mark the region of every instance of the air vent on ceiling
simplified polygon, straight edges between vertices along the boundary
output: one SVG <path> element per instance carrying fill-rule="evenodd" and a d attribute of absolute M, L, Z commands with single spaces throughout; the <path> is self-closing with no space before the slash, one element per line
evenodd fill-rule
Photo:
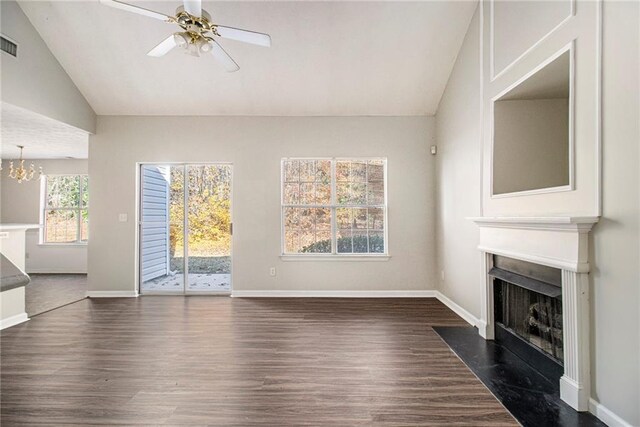
<path fill-rule="evenodd" d="M 13 42 L 2 36 L 0 36 L 0 49 L 5 52 L 15 57 L 17 57 L 17 44 Z"/>

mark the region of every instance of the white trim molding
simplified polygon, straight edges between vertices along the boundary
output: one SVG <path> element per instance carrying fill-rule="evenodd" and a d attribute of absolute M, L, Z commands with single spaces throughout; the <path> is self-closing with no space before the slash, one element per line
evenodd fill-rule
<path fill-rule="evenodd" d="M 139 295 L 137 291 L 87 291 L 87 298 L 121 298 L 138 297 Z"/>
<path fill-rule="evenodd" d="M 480 228 L 480 237 L 479 248 L 484 259 L 481 281 L 483 285 L 481 315 L 478 327 L 480 335 L 486 339 L 494 339 L 494 324 L 493 279 L 488 275 L 495 254 L 545 265 L 562 270 L 562 287 L 564 374 L 560 380 L 560 393 L 561 399 L 578 411 L 589 411 L 590 388 L 589 315 L 589 285 L 588 274 L 589 270 L 588 247 L 589 232 L 599 217 L 483 217 L 471 218 Z"/>
<path fill-rule="evenodd" d="M 562 399 L 574 408 L 580 411 L 587 411 L 589 407 L 590 391 L 590 363 L 589 340 L 589 282 L 587 273 L 579 273 L 566 270 L 562 270 L 562 289 L 563 331 L 564 374 L 560 379 L 560 394 Z"/>
<path fill-rule="evenodd" d="M 19 324 L 27 321 L 30 320 L 26 312 L 25 312 L 3 319 L 0 320 L 0 330 L 4 330 L 5 329 Z"/>
<path fill-rule="evenodd" d="M 575 127 L 575 39 L 567 44 L 533 68 L 527 73 L 505 88 L 492 98 L 489 108 L 490 144 L 489 170 L 490 194 L 490 198 L 494 199 L 526 196 L 571 191 L 575 190 L 575 145 L 574 141 Z M 495 104 L 504 96 L 525 82 L 568 51 L 570 59 L 569 71 L 568 142 L 569 147 L 568 152 L 568 172 L 569 183 L 554 187 L 540 188 L 503 193 L 494 194 L 494 161 L 495 131 Z"/>
<path fill-rule="evenodd" d="M 437 291 L 433 290 L 417 290 L 395 291 L 353 291 L 331 290 L 238 290 L 234 290 L 230 296 L 244 298 L 433 298 L 437 297 Z"/>
<path fill-rule="evenodd" d="M 481 227 L 499 227 L 519 229 L 527 228 L 528 229 L 577 231 L 582 230 L 588 232 L 599 219 L 597 216 L 565 216 L 543 217 L 529 217 L 525 216 L 511 217 L 498 216 L 494 217 L 468 217 L 467 219 L 474 221 Z"/>
<path fill-rule="evenodd" d="M 454 302 L 442 293 L 436 290 L 424 290 L 416 291 L 412 290 L 402 291 L 308 291 L 266 290 L 262 291 L 252 290 L 234 290 L 231 297 L 242 298 L 436 298 L 473 327 L 478 326 L 479 320 L 465 309 Z"/>
<path fill-rule="evenodd" d="M 434 296 L 441 302 L 454 312 L 460 317 L 472 326 L 477 327 L 479 326 L 479 319 L 473 315 L 465 309 L 459 305 L 442 293 L 438 291 L 435 291 L 436 295 Z"/>
<path fill-rule="evenodd" d="M 487 274 L 493 266 L 493 256 L 489 252 L 483 251 L 481 252 L 482 260 L 482 269 L 483 277 L 481 278 L 484 288 L 481 294 L 481 316 L 478 322 L 478 327 L 479 335 L 486 340 L 492 340 L 495 338 L 494 322 L 493 297 L 494 297 L 493 279 Z"/>
<path fill-rule="evenodd" d="M 579 217 L 565 216 L 567 217 L 476 217 L 468 218 L 476 223 L 480 228 L 480 240 L 478 248 L 484 252 L 510 257 L 544 265 L 576 272 L 589 272 L 588 253 L 588 234 L 599 218 L 591 216 Z"/>
<path fill-rule="evenodd" d="M 309 254 L 311 255 L 299 254 L 292 254 L 288 255 L 281 255 L 279 260 L 286 262 L 306 262 L 310 261 L 331 262 L 337 261 L 342 262 L 359 262 L 363 261 L 368 262 L 381 262 L 388 261 L 392 258 L 388 255 L 341 255 L 337 254 L 319 255 Z"/>
<path fill-rule="evenodd" d="M 570 3 L 570 13 L 556 24 L 553 28 L 534 43 L 523 52 L 515 59 L 501 70 L 496 73 L 495 60 L 495 32 L 494 5 L 495 1 L 491 0 L 489 6 L 489 54 L 490 80 L 492 82 L 508 72 L 513 67 L 545 41 L 555 32 L 566 25 L 576 14 L 576 0 L 568 0 Z"/>
<path fill-rule="evenodd" d="M 587 1 L 578 4 L 577 0 L 571 0 L 571 11 L 563 20 L 558 13 L 557 26 L 547 25 L 551 29 L 528 48 L 520 55 L 499 71 L 495 62 L 498 57 L 500 46 L 495 46 L 497 21 L 503 17 L 494 16 L 494 8 L 500 3 L 493 0 L 482 2 L 480 45 L 481 63 L 480 75 L 481 79 L 481 145 L 482 149 L 481 182 L 482 188 L 480 212 L 516 212 L 520 214 L 517 198 L 524 199 L 528 211 L 537 211 L 538 205 L 532 204 L 534 199 L 554 203 L 557 209 L 561 202 L 566 212 L 602 216 L 602 18 L 603 0 Z M 493 165 L 492 132 L 493 120 L 491 116 L 493 96 L 541 62 L 554 51 L 570 43 L 575 43 L 572 55 L 571 74 L 575 76 L 572 86 L 571 95 L 574 100 L 581 99 L 580 109 L 570 108 L 573 113 L 570 122 L 576 133 L 572 156 L 573 168 L 569 176 L 573 178 L 570 186 L 563 186 L 546 189 L 493 195 L 492 170 Z M 574 199 L 580 199 L 580 203 L 574 203 Z"/>
<path fill-rule="evenodd" d="M 633 425 L 625 420 L 603 405 L 594 399 L 592 397 L 589 402 L 589 410 L 592 414 L 605 423 L 608 427 L 633 427 Z"/>
<path fill-rule="evenodd" d="M 87 275 L 87 269 L 81 270 L 72 269 L 64 268 L 27 268 L 26 274 L 50 274 L 73 275 Z"/>

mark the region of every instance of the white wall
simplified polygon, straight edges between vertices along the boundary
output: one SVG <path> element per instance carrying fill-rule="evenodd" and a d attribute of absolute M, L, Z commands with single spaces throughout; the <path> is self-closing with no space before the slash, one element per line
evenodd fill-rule
<path fill-rule="evenodd" d="M 2 51 L 1 65 L 2 83 L 0 94 L 2 101 L 24 108 L 89 132 L 95 132 L 96 117 L 93 110 L 59 63 L 16 2 L 2 0 L 0 4 L 0 26 L 2 34 L 18 44 L 18 56 L 14 57 Z"/>
<path fill-rule="evenodd" d="M 91 180 L 91 211 L 89 253 L 89 291 L 134 291 L 136 287 L 136 162 L 230 162 L 234 163 L 233 204 L 234 237 L 233 242 L 233 285 L 235 290 L 333 290 L 350 291 L 387 290 L 396 291 L 433 289 L 435 259 L 434 230 L 434 158 L 427 152 L 434 139 L 434 119 L 425 117 L 318 117 L 314 118 L 204 117 L 102 117 L 98 118 L 97 134 L 90 137 L 89 169 Z M 280 260 L 280 159 L 289 156 L 380 156 L 388 158 L 389 248 L 391 260 L 382 262 L 358 261 L 323 261 L 289 262 Z M 128 214 L 128 222 L 118 222 L 118 213 Z M 277 277 L 269 277 L 270 266 L 277 267 Z"/>
<path fill-rule="evenodd" d="M 634 426 L 640 426 L 640 178 L 639 170 L 640 150 L 640 3 L 607 1 L 604 5 L 603 42 L 603 216 L 592 232 L 591 255 L 594 267 L 591 274 L 593 338 L 592 343 L 592 394 L 596 400 Z"/>
<path fill-rule="evenodd" d="M 482 264 L 477 246 L 479 239 L 479 228 L 466 218 L 480 216 L 481 179 L 481 130 L 480 77 L 480 9 L 478 8 L 473 17 L 439 106 L 436 120 L 438 152 L 437 159 L 437 230 L 438 268 L 440 272 L 439 290 L 476 317 L 480 317 L 480 300 L 481 284 L 479 280 Z"/>
<path fill-rule="evenodd" d="M 640 131 L 640 3 L 607 1 L 603 4 L 603 119 L 602 123 L 603 175 L 603 217 L 592 232 L 591 253 L 592 262 L 591 281 L 591 346 L 593 410 L 610 425 L 640 425 L 640 177 L 638 168 Z M 483 119 L 482 109 L 476 107 L 480 101 L 480 85 L 476 84 L 482 73 L 478 57 L 481 50 L 477 24 L 478 16 L 474 16 L 443 97 L 436 117 L 438 153 L 438 223 L 437 227 L 439 268 L 445 269 L 445 280 L 440 283 L 440 291 L 477 317 L 480 309 L 480 260 L 477 248 L 478 232 L 464 217 L 479 215 L 483 208 L 478 187 L 482 158 L 478 152 L 482 137 L 477 123 Z M 531 203 L 540 203 L 539 210 L 553 212 L 552 199 L 524 201 L 519 206 L 527 212 Z M 501 211 L 495 205 L 483 214 L 514 214 L 515 204 Z M 576 144 L 592 140 L 593 134 L 588 132 L 583 140 L 576 134 Z M 579 109 L 587 101 L 578 93 L 576 100 Z M 593 181 L 585 177 L 578 185 L 593 186 Z M 488 47 L 486 38 L 482 49 L 486 52 Z M 485 15 L 484 26 L 489 25 Z"/>
<path fill-rule="evenodd" d="M 64 245 L 60 246 L 46 245 L 39 245 L 39 239 L 38 230 L 28 230 L 26 234 L 26 273 L 87 273 L 87 245 Z M 35 180 L 18 184 L 15 180 L 9 178 L 5 172 L 8 168 L 8 161 L 3 161 L 4 170 L 1 176 L 0 185 L 2 189 L 0 203 L 0 223 L 40 223 L 40 180 Z M 32 161 L 36 166 L 42 166 L 44 174 L 86 174 L 88 170 L 88 160 L 25 160 L 27 167 Z"/>

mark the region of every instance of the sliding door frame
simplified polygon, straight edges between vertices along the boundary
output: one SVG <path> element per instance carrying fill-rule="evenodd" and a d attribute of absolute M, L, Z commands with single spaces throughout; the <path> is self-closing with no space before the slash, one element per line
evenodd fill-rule
<path fill-rule="evenodd" d="M 136 219 L 137 223 L 136 228 L 136 286 L 139 295 L 158 295 L 171 296 L 180 295 L 185 296 L 198 295 L 231 296 L 233 289 L 233 251 L 234 245 L 233 238 L 234 204 L 233 200 L 234 172 L 233 162 L 136 162 Z M 188 188 L 188 166 L 222 166 L 230 166 L 231 171 L 230 178 L 230 218 L 231 222 L 230 237 L 230 286 L 228 291 L 188 291 L 188 263 L 189 259 L 188 248 L 189 225 L 188 212 L 189 193 Z M 143 291 L 142 284 L 142 239 L 143 189 L 143 178 L 142 167 L 149 166 L 166 166 L 170 167 L 181 166 L 183 170 L 183 202 L 184 206 L 183 233 L 183 286 L 181 291 Z M 170 217 L 167 215 L 167 227 L 170 228 Z"/>

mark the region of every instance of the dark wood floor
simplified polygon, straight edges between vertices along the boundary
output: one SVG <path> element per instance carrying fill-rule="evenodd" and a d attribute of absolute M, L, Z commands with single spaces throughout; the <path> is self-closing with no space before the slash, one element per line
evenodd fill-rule
<path fill-rule="evenodd" d="M 511 416 L 433 331 L 431 325 L 465 325 L 461 319 L 435 299 L 242 299 L 202 297 L 143 297 L 139 298 L 87 299 L 46 313 L 1 333 L 1 426 L 45 424 L 194 425 L 236 426 L 259 425 L 446 425 L 495 426 L 518 425 Z"/>
<path fill-rule="evenodd" d="M 31 282 L 25 287 L 26 297 L 26 311 L 29 316 L 34 316 L 45 312 L 85 298 L 87 293 L 87 274 L 30 274 Z"/>

